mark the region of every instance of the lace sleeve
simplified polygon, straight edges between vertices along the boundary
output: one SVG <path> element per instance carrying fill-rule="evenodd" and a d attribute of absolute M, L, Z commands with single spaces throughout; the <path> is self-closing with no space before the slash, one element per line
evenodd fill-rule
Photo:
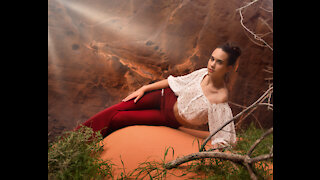
<path fill-rule="evenodd" d="M 208 111 L 208 119 L 209 129 L 210 133 L 212 133 L 223 125 L 224 123 L 233 118 L 233 115 L 231 109 L 227 103 L 222 103 L 218 104 L 215 104 L 210 107 Z M 211 144 L 213 145 L 217 143 L 222 143 L 226 145 L 232 144 L 236 142 L 236 134 L 234 124 L 234 122 L 231 122 L 220 131 L 213 136 L 211 140 L 212 140 Z"/>
<path fill-rule="evenodd" d="M 194 71 L 186 75 L 181 76 L 177 76 L 175 77 L 171 75 L 168 78 L 167 77 L 169 86 L 175 94 L 175 95 L 179 96 L 181 91 L 181 90 L 185 89 L 186 85 L 196 78 L 203 69 L 199 69 L 199 70 Z"/>

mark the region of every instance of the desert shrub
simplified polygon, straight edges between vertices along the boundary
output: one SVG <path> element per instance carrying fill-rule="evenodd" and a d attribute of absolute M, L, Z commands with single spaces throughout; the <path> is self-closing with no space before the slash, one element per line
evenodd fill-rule
<path fill-rule="evenodd" d="M 82 126 L 79 130 L 75 131 L 67 131 L 61 136 L 57 137 L 56 141 L 48 144 L 48 179 L 102 179 L 106 177 L 112 177 L 112 166 L 111 162 L 100 159 L 100 154 L 103 150 L 103 147 L 99 143 L 102 139 L 100 132 L 94 133 L 90 127 Z"/>

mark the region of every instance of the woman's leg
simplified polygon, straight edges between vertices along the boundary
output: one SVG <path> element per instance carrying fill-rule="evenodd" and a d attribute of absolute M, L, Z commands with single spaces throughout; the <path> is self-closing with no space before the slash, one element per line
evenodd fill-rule
<path fill-rule="evenodd" d="M 109 127 L 108 128 L 104 133 L 106 136 L 117 130 L 128 126 L 137 125 L 145 125 L 160 126 L 164 126 L 168 124 L 164 116 L 160 111 L 161 110 L 153 109 L 149 109 L 147 110 L 127 111 L 121 111 L 115 115 L 109 123 Z"/>
<path fill-rule="evenodd" d="M 157 91 L 152 91 L 147 93 L 142 97 L 135 103 L 133 102 L 134 98 L 126 102 L 121 102 L 106 109 L 101 111 L 82 124 L 82 125 L 87 126 L 92 128 L 94 132 L 99 131 L 101 131 L 101 133 L 104 137 L 109 134 L 112 130 L 108 130 L 110 125 L 110 122 L 114 119 L 112 118 L 120 112 L 127 111 L 145 110 L 150 109 L 160 109 L 161 103 L 161 90 L 155 90 Z M 136 113 L 130 113 L 136 121 L 139 118 L 134 118 L 134 117 Z M 75 130 L 79 129 L 82 126 L 78 126 Z M 130 122 L 132 126 L 134 121 L 130 121 Z M 115 123 L 112 125 L 116 127 Z M 137 116 L 141 117 L 141 114 Z M 125 124 L 122 120 L 121 122 Z M 121 124 L 119 125 L 122 126 Z"/>

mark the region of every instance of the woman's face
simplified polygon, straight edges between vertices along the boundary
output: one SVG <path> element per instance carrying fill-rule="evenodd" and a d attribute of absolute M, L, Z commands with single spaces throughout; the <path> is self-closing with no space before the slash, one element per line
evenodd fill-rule
<path fill-rule="evenodd" d="M 228 63 L 228 54 L 225 52 L 220 48 L 216 48 L 212 53 L 207 66 L 209 75 L 213 75 L 216 77 L 224 77 L 224 75 L 232 69 L 232 67 L 231 65 L 227 65 Z"/>

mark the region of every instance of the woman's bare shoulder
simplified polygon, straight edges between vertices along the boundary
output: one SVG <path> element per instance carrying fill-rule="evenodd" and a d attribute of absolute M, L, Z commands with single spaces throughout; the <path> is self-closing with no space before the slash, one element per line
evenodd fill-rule
<path fill-rule="evenodd" d="M 228 92 L 225 88 L 225 90 L 223 89 L 218 90 L 220 91 L 211 92 L 207 94 L 207 96 L 208 100 L 212 103 L 210 104 L 217 104 L 224 103 L 228 101 Z"/>

